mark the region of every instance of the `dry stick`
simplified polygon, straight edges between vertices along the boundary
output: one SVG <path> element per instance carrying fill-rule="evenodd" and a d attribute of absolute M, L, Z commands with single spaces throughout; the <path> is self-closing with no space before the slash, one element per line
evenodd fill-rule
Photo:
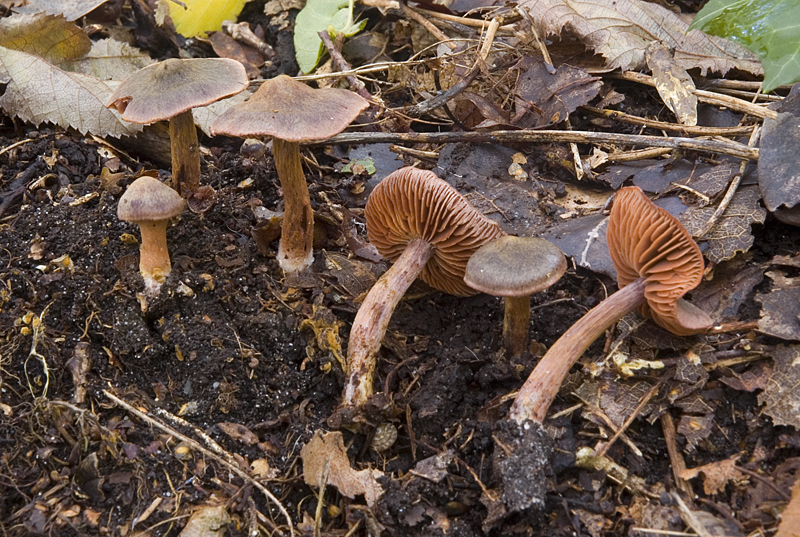
<path fill-rule="evenodd" d="M 575 362 L 592 343 L 609 327 L 626 313 L 632 311 L 644 303 L 645 280 L 640 278 L 611 295 L 590 311 L 577 323 L 572 325 L 553 345 L 544 356 L 523 385 L 510 410 L 509 418 L 521 426 L 528 419 L 542 424 L 548 409 L 555 398 L 565 377 Z"/>
<path fill-rule="evenodd" d="M 235 23 L 231 21 L 223 21 L 222 26 L 222 30 L 229 35 L 236 41 L 256 49 L 264 56 L 267 61 L 271 61 L 275 56 L 275 52 L 273 48 L 253 33 L 247 22 Z"/>
<path fill-rule="evenodd" d="M 241 470 L 238 466 L 229 462 L 211 451 L 195 440 L 182 434 L 134 407 L 107 390 L 103 390 L 104 394 L 115 403 L 147 423 L 179 439 L 189 445 L 194 449 L 200 452 L 224 466 L 244 480 L 260 490 L 267 498 L 267 499 L 275 504 L 283 516 L 286 518 L 291 537 L 295 535 L 291 519 L 288 513 L 278 499 L 264 486 L 245 472 Z"/>
<path fill-rule="evenodd" d="M 412 19 L 421 25 L 437 39 L 443 42 L 452 50 L 456 48 L 455 44 L 449 42 L 449 37 L 440 30 L 432 23 L 419 13 L 407 6 L 404 1 L 400 1 L 401 9 L 406 16 Z"/>
<path fill-rule="evenodd" d="M 584 111 L 596 116 L 609 118 L 624 122 L 662 130 L 678 132 L 684 135 L 713 136 L 731 136 L 751 134 L 755 127 L 755 125 L 731 127 L 716 127 L 690 126 L 662 121 L 658 121 L 628 114 L 617 110 L 603 109 L 596 108 L 588 105 L 579 107 Z"/>
<path fill-rule="evenodd" d="M 744 100 L 712 92 L 701 90 L 695 90 L 694 93 L 700 102 L 728 108 L 740 112 L 764 119 L 764 118 L 777 119 L 777 112 L 761 106 L 756 105 Z M 632 72 L 625 72 L 618 74 L 612 74 L 606 75 L 615 78 L 636 82 L 655 87 L 655 83 L 652 77 L 638 73 Z"/>
<path fill-rule="evenodd" d="M 686 468 L 685 462 L 677 446 L 676 437 L 676 429 L 671 415 L 668 412 L 661 415 L 662 432 L 663 431 L 673 472 L 673 476 L 678 487 L 689 495 L 689 497 L 693 497 L 693 491 L 691 485 L 687 480 L 683 479 L 680 475 Z"/>
<path fill-rule="evenodd" d="M 390 143 L 430 143 L 435 144 L 460 142 L 477 143 L 538 143 L 571 142 L 595 144 L 608 144 L 635 145 L 700 151 L 723 154 L 753 160 L 758 160 L 759 150 L 740 143 L 678 137 L 666 138 L 655 136 L 633 135 L 583 131 L 539 130 L 515 130 L 513 131 L 413 133 L 361 133 L 355 132 L 339 134 L 324 141 L 314 143 L 327 145 L 340 144 Z"/>
<path fill-rule="evenodd" d="M 349 71 L 351 67 L 334 44 L 328 31 L 324 30 L 317 33 L 321 39 L 323 44 L 328 52 L 335 67 L 341 71 Z M 353 90 L 371 103 L 375 101 L 373 97 L 366 89 L 365 85 L 353 75 L 346 75 L 345 77 Z M 375 107 L 372 103 L 371 107 Z"/>
<path fill-rule="evenodd" d="M 737 190 L 749 161 L 748 159 L 742 159 L 738 172 L 734 177 L 724 197 L 715 211 L 706 223 L 703 228 L 693 235 L 693 238 L 697 239 L 704 236 L 717 222 L 729 205 Z M 760 127 L 754 129 L 748 142 L 748 146 L 755 147 L 760 135 Z"/>

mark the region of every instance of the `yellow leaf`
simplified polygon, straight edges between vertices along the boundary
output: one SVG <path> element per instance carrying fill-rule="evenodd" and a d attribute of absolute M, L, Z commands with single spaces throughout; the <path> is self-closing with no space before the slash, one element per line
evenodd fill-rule
<path fill-rule="evenodd" d="M 207 32 L 220 31 L 223 20 L 230 20 L 235 21 L 242 10 L 246 0 L 182 0 L 187 9 L 174 2 L 167 0 L 160 0 L 166 2 L 169 8 L 169 14 L 178 33 L 185 37 L 205 36 Z"/>

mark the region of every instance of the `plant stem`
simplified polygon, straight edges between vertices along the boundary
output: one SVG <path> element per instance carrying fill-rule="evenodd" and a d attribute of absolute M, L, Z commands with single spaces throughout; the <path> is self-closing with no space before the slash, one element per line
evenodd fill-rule
<path fill-rule="evenodd" d="M 421 239 L 415 239 L 409 242 L 404 252 L 387 272 L 382 275 L 369 292 L 358 311 L 351 329 L 348 346 L 348 376 L 343 399 L 343 405 L 362 406 L 373 392 L 373 379 L 376 362 L 376 356 L 394 310 L 410 285 L 417 277 L 433 253 L 433 245 Z"/>
<path fill-rule="evenodd" d="M 607 298 L 580 319 L 562 335 L 543 357 L 534 369 L 520 390 L 510 410 L 509 418 L 521 426 L 526 420 L 542 423 L 551 404 L 570 369 L 590 345 L 608 328 L 625 315 L 644 303 L 645 280 L 640 278 Z"/>
<path fill-rule="evenodd" d="M 278 263 L 285 272 L 289 273 L 302 271 L 313 262 L 313 213 L 310 202 L 310 197 L 302 167 L 299 144 L 273 137 L 273 152 L 277 173 L 280 181 L 284 199 L 284 214 L 278 254 Z"/>

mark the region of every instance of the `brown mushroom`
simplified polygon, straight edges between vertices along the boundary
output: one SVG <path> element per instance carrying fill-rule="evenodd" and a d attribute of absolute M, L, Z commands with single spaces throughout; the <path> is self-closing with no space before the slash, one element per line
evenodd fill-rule
<path fill-rule="evenodd" d="M 625 187 L 616 194 L 607 230 L 607 241 L 618 275 L 619 290 L 590 311 L 564 333 L 542 358 L 524 384 L 511 407 L 508 420 L 497 422 L 496 437 L 504 448 L 495 450 L 494 465 L 503 484 L 503 499 L 508 511 L 522 511 L 543 506 L 545 489 L 543 475 L 548 462 L 549 442 L 541 424 L 569 369 L 600 334 L 626 314 L 638 308 L 668 330 L 680 335 L 699 333 L 711 327 L 712 321 L 705 312 L 680 300 L 681 296 L 698 285 L 704 272 L 701 252 L 688 233 L 674 217 L 651 202 L 638 187 Z"/>
<path fill-rule="evenodd" d="M 504 236 L 479 248 L 468 261 L 463 281 L 476 290 L 495 296 L 505 297 L 503 329 L 503 339 L 506 350 L 511 356 L 520 356 L 527 346 L 530 321 L 530 309 L 531 295 L 549 287 L 561 278 L 567 267 L 566 259 L 562 251 L 555 245 L 544 239 L 529 237 Z"/>
<path fill-rule="evenodd" d="M 248 86 L 248 79 L 243 65 L 236 60 L 215 58 L 168 59 L 148 66 L 134 73 L 122 82 L 110 96 L 107 107 L 114 108 L 121 113 L 124 120 L 134 123 L 146 124 L 169 119 L 172 166 L 172 184 L 185 199 L 200 188 L 200 154 L 197 133 L 191 109 L 209 104 L 242 91 Z"/>
<path fill-rule="evenodd" d="M 170 219 L 182 213 L 185 203 L 184 199 L 173 189 L 150 176 L 143 176 L 132 182 L 119 201 L 117 213 L 120 220 L 133 222 L 139 226 L 141 233 L 140 260 L 140 272 L 144 280 L 147 293 L 155 296 L 171 271 L 171 266 L 166 237 L 166 229 Z"/>
<path fill-rule="evenodd" d="M 369 104 L 365 99 L 349 91 L 335 88 L 313 89 L 284 75 L 266 81 L 246 102 L 232 107 L 218 117 L 211 126 L 211 133 L 241 137 L 272 136 L 275 165 L 283 192 L 285 206 L 278 257 L 279 266 L 286 272 L 298 272 L 309 266 L 313 260 L 313 214 L 300 156 L 300 143 L 326 139 L 344 130 Z"/>
<path fill-rule="evenodd" d="M 393 261 L 393 265 L 374 285 L 359 308 L 351 329 L 348 347 L 348 373 L 343 400 L 345 406 L 361 407 L 373 392 L 373 379 L 376 357 L 393 311 L 412 282 L 419 276 L 432 287 L 459 296 L 469 296 L 478 293 L 464 283 L 463 278 L 468 260 L 479 247 L 505 234 L 500 227 L 477 211 L 458 191 L 429 171 L 406 167 L 387 176 L 372 192 L 366 205 L 365 212 L 369 240 L 383 256 Z"/>

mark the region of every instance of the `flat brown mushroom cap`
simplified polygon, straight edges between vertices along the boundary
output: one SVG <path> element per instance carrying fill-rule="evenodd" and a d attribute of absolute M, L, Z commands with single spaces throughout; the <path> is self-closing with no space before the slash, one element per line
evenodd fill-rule
<path fill-rule="evenodd" d="M 416 239 L 426 240 L 435 247 L 433 254 L 419 276 L 430 286 L 453 295 L 466 296 L 477 294 L 475 290 L 464 283 L 463 278 L 467 263 L 476 250 L 485 244 L 505 235 L 501 228 L 478 211 L 456 190 L 431 172 L 407 167 L 390 174 L 371 193 L 365 208 L 368 238 L 383 256 L 393 261 L 401 255 L 409 241 Z"/>
<path fill-rule="evenodd" d="M 698 285 L 702 278 L 704 266 L 702 256 L 698 246 L 677 219 L 651 202 L 638 187 L 626 187 L 616 192 L 607 231 L 607 240 L 611 257 L 618 274 L 618 283 L 621 288 L 641 277 L 646 280 L 645 297 L 647 302 L 642 308 L 642 313 L 652 318 L 659 325 L 677 335 L 688 335 L 703 332 L 712 326 L 712 321 L 706 313 L 695 306 L 681 299 L 684 294 Z"/>
<path fill-rule="evenodd" d="M 184 209 L 185 201 L 178 192 L 154 178 L 149 176 L 142 176 L 131 183 L 119 200 L 117 213 L 120 220 L 136 222 L 165 220 L 179 215 Z"/>
<path fill-rule="evenodd" d="M 280 75 L 267 81 L 245 102 L 234 106 L 227 110 L 214 121 L 210 129 L 212 133 L 239 137 L 254 136 L 271 136 L 292 142 L 304 142 L 329 138 L 341 132 L 370 104 L 357 94 L 347 90 L 335 88 L 314 89 L 285 75 Z"/>
<path fill-rule="evenodd" d="M 121 113 L 124 120 L 134 123 L 150 123 L 165 120 L 196 107 L 207 105 L 228 96 L 234 95 L 244 90 L 249 82 L 243 65 L 236 60 L 215 58 L 199 58 L 197 59 L 168 59 L 148 66 L 136 72 L 123 81 L 110 96 L 107 107 L 114 108 Z"/>
<path fill-rule="evenodd" d="M 531 237 L 503 236 L 479 248 L 469 260 L 467 264 L 464 280 L 468 285 L 478 291 L 492 295 L 505 297 L 528 296 L 548 288 L 560 278 L 566 270 L 567 264 L 564 254 L 557 246 L 544 239 Z"/>

